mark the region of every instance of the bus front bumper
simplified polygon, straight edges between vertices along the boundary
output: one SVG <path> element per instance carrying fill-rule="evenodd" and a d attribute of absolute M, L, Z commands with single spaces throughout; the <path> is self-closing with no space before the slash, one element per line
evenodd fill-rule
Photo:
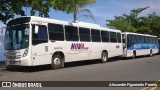
<path fill-rule="evenodd" d="M 28 59 L 26 58 L 22 58 L 24 59 L 5 59 L 6 66 L 14 65 L 17 66 L 31 66 L 31 65 Z"/>

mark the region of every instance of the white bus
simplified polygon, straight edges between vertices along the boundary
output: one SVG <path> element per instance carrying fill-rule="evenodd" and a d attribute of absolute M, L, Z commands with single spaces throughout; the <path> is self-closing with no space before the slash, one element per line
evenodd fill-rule
<path fill-rule="evenodd" d="M 123 34 L 122 32 L 123 44 L 123 49 L 124 47 L 123 56 L 125 57 L 129 57 L 136 58 L 136 56 L 148 55 L 152 56 L 154 54 L 158 53 L 158 47 L 159 49 L 158 40 L 157 36 L 150 35 L 144 34 L 132 33 L 128 32 L 124 32 Z"/>
<path fill-rule="evenodd" d="M 57 20 L 38 17 L 32 16 L 28 16 L 30 17 L 22 17 L 15 19 L 12 20 L 8 23 L 5 35 L 5 40 L 4 44 L 5 50 L 5 59 L 7 66 L 15 65 L 22 66 L 35 66 L 40 65 L 51 64 L 54 69 L 64 67 L 64 63 L 67 62 L 77 61 L 84 60 L 100 59 L 103 63 L 107 62 L 108 58 L 118 56 L 122 56 L 123 54 L 121 31 L 117 30 L 108 29 L 100 27 L 99 25 L 81 22 L 73 23 L 71 23 L 64 21 Z"/>

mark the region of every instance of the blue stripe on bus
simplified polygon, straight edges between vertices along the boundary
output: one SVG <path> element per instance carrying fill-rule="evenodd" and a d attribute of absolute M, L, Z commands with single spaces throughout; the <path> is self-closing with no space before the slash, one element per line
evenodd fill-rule
<path fill-rule="evenodd" d="M 146 49 L 158 49 L 159 47 L 159 45 L 157 44 L 150 44 L 140 43 L 136 43 L 138 44 L 134 44 L 127 48 L 129 50 L 133 50 Z"/>

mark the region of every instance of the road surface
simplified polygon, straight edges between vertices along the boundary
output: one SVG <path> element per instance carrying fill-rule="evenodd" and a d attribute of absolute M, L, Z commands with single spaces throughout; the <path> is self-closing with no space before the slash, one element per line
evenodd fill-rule
<path fill-rule="evenodd" d="M 0 80 L 5 81 L 156 81 L 160 80 L 160 55 L 155 55 L 152 57 L 139 57 L 136 59 L 124 59 L 126 60 L 120 59 L 122 60 L 116 59 L 111 59 L 110 62 L 104 64 L 100 63 L 96 60 L 90 61 L 86 61 L 69 63 L 65 64 L 65 68 L 60 69 L 56 70 L 52 70 L 49 66 L 40 66 L 31 68 L 27 67 L 22 67 L 14 68 L 16 69 L 9 71 L 4 70 L 6 69 L 1 68 L 0 75 Z M 136 87 L 130 88 L 132 87 L 113 87 L 115 88 L 109 87 L 67 87 L 69 88 L 63 87 L 55 87 L 52 89 L 57 90 L 106 90 L 150 90 L 150 88 Z M 35 88 L 33 89 L 41 90 L 42 89 L 49 90 L 52 88 Z M 151 89 L 155 90 L 160 90 L 160 89 L 155 87 Z M 13 90 L 13 88 L 5 88 L 9 90 Z M 24 88 L 23 89 L 29 90 L 27 89 L 32 89 L 34 88 Z M 19 88 L 18 89 L 22 90 L 22 88 Z M 0 88 L 0 90 L 3 89 L 3 88 Z M 18 90 L 15 88 L 14 88 L 14 89 Z"/>

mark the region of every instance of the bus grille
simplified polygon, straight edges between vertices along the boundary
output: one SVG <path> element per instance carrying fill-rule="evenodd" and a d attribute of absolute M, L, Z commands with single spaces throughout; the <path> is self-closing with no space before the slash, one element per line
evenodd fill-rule
<path fill-rule="evenodd" d="M 21 57 L 21 55 L 17 55 L 14 53 L 9 53 L 9 52 L 5 54 L 6 59 L 20 59 Z"/>

